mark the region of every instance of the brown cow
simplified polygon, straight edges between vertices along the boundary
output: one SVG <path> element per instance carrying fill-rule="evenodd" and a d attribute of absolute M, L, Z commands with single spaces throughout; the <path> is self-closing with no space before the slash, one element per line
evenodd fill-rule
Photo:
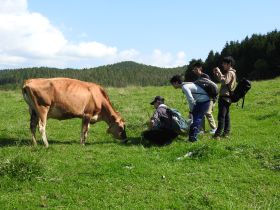
<path fill-rule="evenodd" d="M 67 78 L 56 78 L 44 79 L 41 78 L 37 79 L 30 79 L 25 81 L 22 90 L 24 98 L 29 107 L 31 119 L 30 120 L 30 127 L 32 135 L 32 141 L 34 145 L 37 145 L 35 135 L 37 125 L 39 125 L 39 130 L 42 136 L 43 141 L 46 147 L 48 147 L 48 143 L 45 130 L 47 121 L 47 118 L 52 118 L 62 120 L 73 118 L 82 118 L 82 125 L 80 143 L 84 144 L 88 133 L 89 125 L 99 121 L 104 121 L 109 125 L 108 132 L 112 133 L 115 138 L 122 139 L 126 138 L 125 124 L 119 113 L 115 111 L 106 93 L 102 87 L 96 84 Z"/>

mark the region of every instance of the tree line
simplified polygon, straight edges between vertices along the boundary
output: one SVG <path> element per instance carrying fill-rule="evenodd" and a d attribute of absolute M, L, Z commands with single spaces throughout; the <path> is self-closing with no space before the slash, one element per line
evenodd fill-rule
<path fill-rule="evenodd" d="M 4 70 L 0 71 L 0 86 L 8 88 L 17 88 L 22 86 L 24 80 L 31 78 L 41 78 L 64 77 L 73 78 L 78 79 L 83 81 L 94 82 L 109 87 L 143 86 L 163 86 L 169 84 L 169 79 L 175 74 L 184 74 L 185 67 L 169 68 L 162 68 L 140 64 L 130 61 L 126 61 L 119 63 L 93 68 L 77 70 L 78 69 L 60 69 L 44 67 L 36 68 L 29 68 L 10 70 Z"/>
<path fill-rule="evenodd" d="M 25 79 L 34 78 L 69 77 L 85 81 L 94 82 L 106 86 L 119 87 L 123 87 L 131 85 L 136 86 L 159 86 L 168 85 L 171 77 L 176 74 L 184 75 L 185 81 L 193 81 L 195 77 L 192 72 L 193 66 L 197 61 L 204 62 L 200 59 L 192 59 L 188 65 L 175 68 L 163 68 L 135 63 L 131 61 L 127 61 L 115 64 L 80 70 L 74 69 L 61 69 L 45 67 L 35 68 L 29 68 L 10 70 L 0 70 L 0 85 L 9 88 L 21 86 Z M 264 35 L 258 34 L 254 34 L 250 37 L 246 37 L 243 41 L 233 41 L 227 42 L 221 52 L 210 51 L 204 63 L 204 71 L 211 77 L 213 77 L 212 72 L 213 68 L 221 65 L 221 61 L 224 56 L 231 56 L 236 60 L 235 68 L 237 71 L 237 78 L 245 77 L 252 80 L 258 80 L 271 79 L 280 76 L 280 32 L 275 30 Z"/>
<path fill-rule="evenodd" d="M 280 32 L 276 30 L 273 31 L 266 34 L 267 35 L 254 34 L 249 38 L 248 36 L 243 40 L 241 42 L 237 41 L 233 41 L 227 42 L 221 52 L 221 53 L 211 50 L 208 55 L 204 63 L 204 70 L 208 75 L 212 77 L 212 69 L 217 66 L 221 66 L 221 61 L 223 57 L 228 56 L 232 56 L 235 60 L 235 65 L 234 67 L 237 71 L 237 78 L 241 78 L 245 77 L 252 80 L 260 80 L 271 79 L 280 76 Z M 191 71 L 193 69 L 193 65 L 197 62 L 204 62 L 200 59 L 192 59 L 186 67 L 185 78 L 186 81 L 191 81 L 195 78 Z"/>

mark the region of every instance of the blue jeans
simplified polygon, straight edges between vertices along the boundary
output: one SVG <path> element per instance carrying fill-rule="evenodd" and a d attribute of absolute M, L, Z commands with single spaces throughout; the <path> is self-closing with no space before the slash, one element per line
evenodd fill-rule
<path fill-rule="evenodd" d="M 197 102 L 193 109 L 192 113 L 193 117 L 193 122 L 190 127 L 189 134 L 189 141 L 193 142 L 196 141 L 197 141 L 197 136 L 199 132 L 199 128 L 201 127 L 202 119 L 203 119 L 205 114 L 208 110 L 209 109 L 210 101 L 205 101 L 207 102 Z"/>

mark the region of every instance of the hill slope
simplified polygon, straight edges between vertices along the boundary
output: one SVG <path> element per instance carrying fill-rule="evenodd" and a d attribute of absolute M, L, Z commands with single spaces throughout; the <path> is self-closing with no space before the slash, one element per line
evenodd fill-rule
<path fill-rule="evenodd" d="M 172 68 L 162 68 L 135 63 L 135 62 L 128 61 L 105 66 L 88 69 L 77 70 L 73 69 L 59 69 L 42 67 L 40 68 L 31 68 L 11 70 L 4 70 L 0 71 L 0 85 L 5 86 L 11 87 L 20 86 L 24 80 L 29 78 L 48 77 L 66 77 L 79 79 L 85 81 L 95 82 L 101 84 L 105 86 L 120 87 L 131 86 L 149 86 L 147 85 L 158 86 L 166 85 L 169 83 L 169 79 L 175 74 L 183 74 L 184 70 L 184 67 Z"/>

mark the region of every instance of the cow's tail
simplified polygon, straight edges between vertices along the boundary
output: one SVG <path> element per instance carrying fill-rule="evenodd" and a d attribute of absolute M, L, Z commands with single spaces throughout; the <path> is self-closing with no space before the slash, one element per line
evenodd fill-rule
<path fill-rule="evenodd" d="M 35 110 L 34 101 L 33 103 L 31 89 L 28 84 L 28 79 L 26 82 L 25 80 L 23 87 L 22 86 L 22 91 L 23 97 L 25 101 L 28 105 L 31 110 Z"/>

